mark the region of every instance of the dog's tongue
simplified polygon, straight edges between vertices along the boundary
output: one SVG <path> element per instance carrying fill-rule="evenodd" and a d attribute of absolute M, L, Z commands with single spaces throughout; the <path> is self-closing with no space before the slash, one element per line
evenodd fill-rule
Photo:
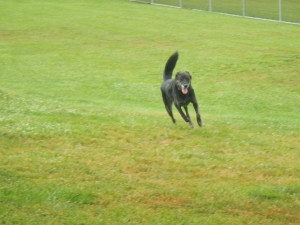
<path fill-rule="evenodd" d="M 186 88 L 182 88 L 182 92 L 183 94 L 187 94 L 188 93 L 188 89 Z"/>

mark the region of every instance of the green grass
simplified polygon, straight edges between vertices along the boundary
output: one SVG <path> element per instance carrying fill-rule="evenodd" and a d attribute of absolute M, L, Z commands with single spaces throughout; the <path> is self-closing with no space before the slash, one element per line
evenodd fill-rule
<path fill-rule="evenodd" d="M 212 0 L 211 2 L 208 0 L 181 0 L 182 7 L 186 8 L 203 10 L 210 11 L 210 2 L 212 11 L 237 15 L 243 15 L 243 1 L 245 4 L 245 16 L 261 18 L 275 20 L 279 20 L 279 0 L 263 0 L 265 1 L 257 0 Z M 300 7 L 298 0 L 285 0 L 281 2 L 281 12 L 282 20 L 289 22 L 300 23 L 300 19 L 299 15 Z M 180 0 L 154 0 L 154 3 L 167 5 L 174 6 L 180 6 Z M 150 0 L 143 0 L 141 1 L 150 3 Z"/>
<path fill-rule="evenodd" d="M 300 34 L 298 26 L 194 11 L 131 3 L 125 0 L 23 1 L 18 0 L 0 1 L 0 224 L 273 224 L 299 224 L 300 181 L 299 177 L 300 167 L 300 122 L 299 118 L 300 100 L 299 78 L 300 66 Z M 196 127 L 192 129 L 181 119 L 179 113 L 174 109 L 177 125 L 173 125 L 163 106 L 159 89 L 162 79 L 162 70 L 167 59 L 177 49 L 180 55 L 176 70 L 190 70 L 200 107 L 203 121 L 203 128 Z M 190 113 L 195 124 L 195 114 L 190 105 Z"/>

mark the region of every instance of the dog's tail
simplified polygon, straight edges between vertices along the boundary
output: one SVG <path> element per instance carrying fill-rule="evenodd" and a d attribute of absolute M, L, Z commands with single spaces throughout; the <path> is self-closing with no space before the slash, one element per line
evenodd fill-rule
<path fill-rule="evenodd" d="M 166 64 L 165 67 L 163 74 L 163 79 L 164 81 L 172 78 L 172 74 L 177 62 L 179 55 L 177 50 L 176 52 L 171 55 Z"/>

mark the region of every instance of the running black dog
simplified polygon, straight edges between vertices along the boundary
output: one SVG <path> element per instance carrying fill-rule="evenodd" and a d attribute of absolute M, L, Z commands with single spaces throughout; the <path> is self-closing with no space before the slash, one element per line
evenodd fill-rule
<path fill-rule="evenodd" d="M 194 127 L 192 122 L 188 113 L 188 109 L 187 107 L 189 103 L 192 103 L 194 108 L 196 112 L 197 122 L 200 127 L 202 126 L 202 123 L 197 101 L 194 91 L 191 85 L 191 80 L 192 78 L 188 71 L 182 72 L 177 72 L 175 79 L 171 79 L 173 71 L 176 65 L 178 58 L 178 53 L 177 51 L 172 55 L 171 55 L 166 64 L 164 69 L 163 78 L 164 82 L 162 83 L 161 88 L 162 96 L 165 107 L 168 113 L 172 119 L 173 123 L 177 123 L 173 116 L 172 109 L 172 104 L 173 102 L 182 117 L 185 121 L 189 123 L 190 127 Z M 184 107 L 186 113 L 185 115 L 181 107 Z"/>

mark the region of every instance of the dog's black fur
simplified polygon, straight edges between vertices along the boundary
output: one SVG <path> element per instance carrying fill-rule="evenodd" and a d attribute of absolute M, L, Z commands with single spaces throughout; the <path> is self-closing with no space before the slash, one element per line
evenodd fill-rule
<path fill-rule="evenodd" d="M 188 71 L 182 72 L 177 72 L 175 79 L 172 79 L 172 74 L 177 62 L 178 58 L 178 53 L 177 51 L 172 55 L 171 55 L 166 64 L 163 74 L 163 78 L 164 82 L 162 83 L 161 88 L 162 96 L 165 107 L 168 113 L 172 119 L 173 123 L 177 123 L 173 116 L 172 109 L 172 104 L 173 102 L 183 119 L 193 128 L 193 124 L 188 113 L 188 109 L 187 107 L 189 103 L 192 103 L 196 113 L 197 122 L 199 126 L 202 126 L 202 122 L 197 101 L 194 91 L 191 85 L 191 80 L 192 78 Z M 186 114 L 183 111 L 181 107 L 184 107 Z"/>

